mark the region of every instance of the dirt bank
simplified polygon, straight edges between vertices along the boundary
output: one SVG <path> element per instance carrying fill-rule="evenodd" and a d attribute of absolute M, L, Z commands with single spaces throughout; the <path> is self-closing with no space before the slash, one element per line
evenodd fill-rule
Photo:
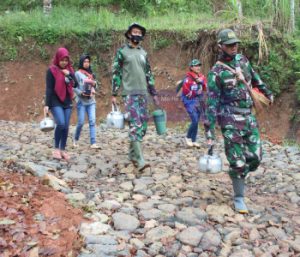
<path fill-rule="evenodd" d="M 0 119 L 6 120 L 27 121 L 39 121 L 42 117 L 43 100 L 45 88 L 45 72 L 51 59 L 43 60 L 38 55 L 33 53 L 30 57 L 23 51 L 24 60 L 4 62 L 0 63 Z M 206 43 L 201 41 L 191 44 L 190 46 L 183 44 L 175 38 L 173 44 L 160 50 L 153 50 L 149 46 L 153 38 L 149 37 L 145 44 L 149 54 L 151 63 L 156 79 L 156 84 L 161 93 L 161 98 L 162 106 L 167 110 L 169 121 L 176 122 L 183 122 L 189 120 L 181 103 L 175 96 L 175 82 L 183 77 L 186 70 L 186 66 L 190 59 L 195 57 L 203 60 L 203 70 L 206 75 L 215 57 L 214 53 L 205 55 L 199 51 L 200 45 L 204 47 L 207 53 L 212 53 L 215 51 L 212 39 Z M 263 113 L 259 117 L 262 133 L 274 140 L 280 142 L 289 136 L 300 141 L 300 132 L 294 128 L 291 134 L 291 127 L 290 120 L 296 105 L 293 92 L 286 92 L 277 98 L 274 106 L 268 109 Z M 106 117 L 106 115 L 110 110 L 110 87 L 111 81 L 110 69 L 113 57 L 118 45 L 123 42 L 117 41 L 108 51 L 97 53 L 97 58 L 101 58 L 102 64 L 97 67 L 96 72 L 102 84 L 101 94 L 97 95 L 97 115 L 98 121 Z M 76 45 L 62 43 L 70 49 L 72 56 L 76 56 L 80 55 L 81 51 Z M 46 56 L 52 56 L 56 48 L 60 45 L 45 47 Z M 76 122 L 75 108 L 72 117 L 72 123 Z M 208 38 L 212 37 L 208 34 Z"/>

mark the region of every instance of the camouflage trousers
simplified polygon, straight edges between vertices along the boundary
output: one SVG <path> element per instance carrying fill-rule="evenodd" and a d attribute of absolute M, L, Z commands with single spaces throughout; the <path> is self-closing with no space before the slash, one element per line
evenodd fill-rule
<path fill-rule="evenodd" d="M 226 126 L 222 128 L 222 132 L 224 140 L 225 149 L 226 157 L 229 162 L 230 166 L 229 173 L 230 177 L 235 178 L 240 178 L 245 177 L 248 173 L 257 169 L 262 159 L 262 149 L 259 130 L 257 125 L 256 118 L 252 115 L 247 115 L 237 121 L 238 126 Z"/>
<path fill-rule="evenodd" d="M 129 95 L 123 98 L 125 105 L 125 110 L 129 115 L 129 137 L 130 141 L 142 141 L 142 140 L 146 133 L 147 129 L 148 116 L 147 103 L 147 96 L 143 95 Z"/>

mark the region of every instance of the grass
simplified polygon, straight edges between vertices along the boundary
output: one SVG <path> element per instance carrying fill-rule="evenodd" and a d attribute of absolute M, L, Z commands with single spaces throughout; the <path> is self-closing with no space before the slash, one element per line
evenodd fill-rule
<path fill-rule="evenodd" d="M 82 11 L 73 8 L 55 7 L 50 17 L 45 17 L 41 9 L 36 9 L 29 12 L 18 11 L 6 12 L 0 16 L 0 25 L 1 37 L 7 39 L 13 39 L 17 41 L 22 41 L 25 37 L 30 37 L 38 39 L 43 42 L 48 43 L 55 43 L 59 37 L 86 35 L 100 30 L 111 31 L 124 31 L 131 22 L 138 22 L 145 26 L 148 30 L 171 31 L 181 32 L 184 34 L 189 35 L 197 30 L 222 27 L 222 21 L 213 17 L 208 14 L 190 13 L 189 15 L 183 14 L 170 13 L 166 15 L 144 18 L 135 17 L 128 14 L 115 14 L 104 8 L 98 10 L 90 9 Z"/>

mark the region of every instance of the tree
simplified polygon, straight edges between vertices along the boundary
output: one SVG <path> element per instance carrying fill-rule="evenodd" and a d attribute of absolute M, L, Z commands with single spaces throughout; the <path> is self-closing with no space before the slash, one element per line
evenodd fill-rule
<path fill-rule="evenodd" d="M 295 0 L 290 0 L 290 14 L 289 31 L 292 33 L 294 33 L 295 29 Z"/>
<path fill-rule="evenodd" d="M 52 9 L 52 0 L 43 0 L 43 11 L 45 15 L 49 15 L 51 13 Z"/>

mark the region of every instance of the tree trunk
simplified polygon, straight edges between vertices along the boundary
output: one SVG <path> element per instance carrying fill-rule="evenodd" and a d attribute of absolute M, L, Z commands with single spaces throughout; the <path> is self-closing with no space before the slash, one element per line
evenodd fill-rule
<path fill-rule="evenodd" d="M 292 33 L 294 33 L 295 29 L 295 2 L 294 0 L 290 0 L 290 14 L 289 31 Z"/>
<path fill-rule="evenodd" d="M 52 9 L 52 0 L 43 0 L 43 11 L 45 15 L 49 15 L 51 13 Z"/>
<path fill-rule="evenodd" d="M 240 20 L 244 17 L 243 16 L 242 4 L 241 0 L 237 0 L 236 3 L 238 11 L 238 16 Z"/>

